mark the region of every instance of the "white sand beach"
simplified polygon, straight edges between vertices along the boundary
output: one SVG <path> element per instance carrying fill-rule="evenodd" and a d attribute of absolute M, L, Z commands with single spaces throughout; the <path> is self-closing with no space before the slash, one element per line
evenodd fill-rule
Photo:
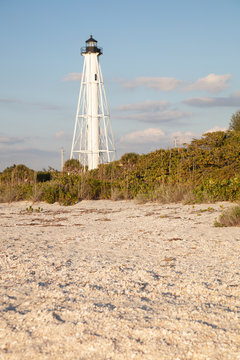
<path fill-rule="evenodd" d="M 240 227 L 214 228 L 214 221 L 224 209 L 233 205 L 226 203 L 191 205 L 171 204 L 139 204 L 129 201 L 102 201 L 84 201 L 70 207 L 65 207 L 55 204 L 21 202 L 0 205 L 0 358 L 5 360 L 64 359 L 126 360 L 130 359 L 159 360 L 172 359 L 177 360 L 240 359 Z M 33 212 L 25 211 L 32 204 Z"/>

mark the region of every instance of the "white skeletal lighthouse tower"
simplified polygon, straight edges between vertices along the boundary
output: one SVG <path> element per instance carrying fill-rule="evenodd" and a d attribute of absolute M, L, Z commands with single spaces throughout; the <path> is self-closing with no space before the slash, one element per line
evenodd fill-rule
<path fill-rule="evenodd" d="M 97 168 L 100 163 L 106 163 L 114 160 L 116 151 L 115 148 L 108 107 L 106 97 L 101 69 L 99 61 L 99 57 L 103 52 L 102 48 L 98 47 L 97 42 L 92 36 L 86 41 L 86 46 L 81 49 L 81 53 L 84 57 L 84 62 L 80 89 L 76 115 L 74 131 L 70 158 L 77 158 L 85 168 L 87 165 L 89 170 Z"/>

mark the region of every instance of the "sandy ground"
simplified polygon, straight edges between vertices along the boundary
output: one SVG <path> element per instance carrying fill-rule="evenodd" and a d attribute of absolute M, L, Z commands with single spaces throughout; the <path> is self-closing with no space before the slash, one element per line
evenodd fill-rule
<path fill-rule="evenodd" d="M 214 220 L 230 204 L 224 203 L 211 205 L 145 204 L 123 201 L 84 201 L 72 207 L 64 207 L 42 203 L 32 205 L 35 210 L 40 207 L 42 211 L 29 213 L 26 209 L 32 204 L 24 202 L 0 205 L 0 359 L 100 359 L 145 359 L 172 359 L 176 360 L 195 359 L 240 359 L 240 228 L 217 228 L 213 226 Z"/>

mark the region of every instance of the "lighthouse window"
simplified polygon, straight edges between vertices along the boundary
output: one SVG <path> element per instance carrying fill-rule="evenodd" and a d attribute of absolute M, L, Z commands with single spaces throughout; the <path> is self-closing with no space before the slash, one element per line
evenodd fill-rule
<path fill-rule="evenodd" d="M 95 74 L 95 81 L 97 81 L 97 74 Z"/>

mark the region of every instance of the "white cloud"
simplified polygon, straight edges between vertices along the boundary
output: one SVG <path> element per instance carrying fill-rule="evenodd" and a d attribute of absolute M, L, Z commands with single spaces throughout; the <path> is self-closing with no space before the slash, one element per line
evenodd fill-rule
<path fill-rule="evenodd" d="M 82 75 L 82 73 L 70 73 L 68 74 L 63 77 L 63 81 L 65 82 L 72 81 L 81 81 Z"/>
<path fill-rule="evenodd" d="M 240 107 L 240 91 L 236 91 L 228 96 L 229 97 L 199 97 L 188 99 L 184 101 L 183 102 L 188 105 L 190 105 L 196 107 L 217 107 L 221 106 L 230 107 Z"/>
<path fill-rule="evenodd" d="M 221 75 L 217 75 L 213 73 L 210 74 L 203 78 L 198 79 L 197 81 L 185 87 L 185 90 L 189 91 L 200 90 L 204 90 L 211 93 L 217 93 L 229 86 L 229 81 L 231 80 L 232 76 L 229 74 Z"/>
<path fill-rule="evenodd" d="M 132 90 L 137 88 L 140 87 L 146 87 L 152 89 L 154 89 L 160 91 L 170 91 L 174 90 L 180 85 L 181 81 L 175 78 L 167 77 L 138 77 L 138 78 L 128 81 L 122 80 L 122 86 L 126 89 Z"/>
<path fill-rule="evenodd" d="M 165 101 L 156 101 L 146 100 L 146 101 L 133 104 L 122 105 L 116 108 L 115 109 L 115 110 L 120 111 L 137 111 L 144 112 L 153 111 L 157 111 L 166 109 L 170 105 L 169 102 Z"/>
<path fill-rule="evenodd" d="M 187 132 L 175 131 L 177 132 L 166 133 L 160 128 L 149 128 L 139 131 L 129 132 L 131 133 L 126 134 L 120 138 L 120 147 L 123 148 L 129 147 L 129 151 L 136 149 L 136 146 L 139 145 L 139 149 L 146 149 L 146 151 L 152 151 L 152 149 L 158 149 L 166 147 L 173 147 L 175 143 L 179 146 L 182 146 L 183 143 L 189 143 L 194 138 L 200 137 L 198 136 L 200 135 L 189 131 Z"/>
<path fill-rule="evenodd" d="M 178 131 L 177 131 L 169 134 L 168 135 L 171 140 L 170 142 L 173 143 L 177 142 L 175 143 L 179 146 L 183 146 L 181 145 L 185 143 L 189 143 L 195 138 L 201 137 L 200 136 L 200 135 L 196 133 L 189 131 L 184 132 Z"/>
<path fill-rule="evenodd" d="M 204 134 L 215 132 L 220 131 L 226 131 L 227 129 L 228 128 L 216 126 L 212 128 L 203 133 Z"/>
<path fill-rule="evenodd" d="M 153 89 L 160 91 L 166 91 L 166 92 L 175 90 L 180 87 L 186 91 L 194 91 L 203 90 L 212 93 L 217 93 L 221 91 L 229 86 L 229 82 L 232 78 L 231 74 L 227 74 L 219 75 L 212 73 L 204 77 L 199 79 L 189 85 L 186 86 L 184 81 L 171 77 L 138 77 L 134 79 L 129 81 L 121 79 L 119 80 L 122 84 L 122 86 L 126 89 L 132 90 L 137 88 L 142 87 Z"/>
<path fill-rule="evenodd" d="M 140 144 L 149 143 L 158 143 L 165 135 L 165 133 L 159 128 L 147 128 L 149 129 L 144 129 L 146 130 L 132 132 L 125 135 L 120 139 L 120 143 Z"/>

